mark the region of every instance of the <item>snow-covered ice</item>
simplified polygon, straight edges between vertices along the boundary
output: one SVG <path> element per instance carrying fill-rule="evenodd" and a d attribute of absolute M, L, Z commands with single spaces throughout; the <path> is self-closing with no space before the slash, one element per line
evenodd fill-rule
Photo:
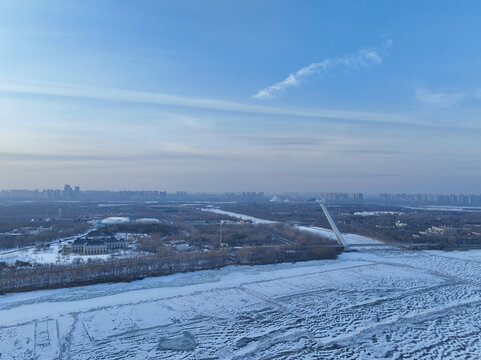
<path fill-rule="evenodd" d="M 381 242 L 365 236 L 355 234 L 351 234 L 343 233 L 344 238 L 349 245 L 374 245 L 381 244 Z M 311 227 L 305 226 L 297 226 L 297 230 L 298 229 L 302 231 L 307 231 L 312 233 L 319 234 L 320 236 L 334 240 L 336 240 L 335 234 L 332 230 L 318 227 L 310 226 Z"/>
<path fill-rule="evenodd" d="M 108 284 L 6 295 L 0 297 L 0 359 L 196 359 L 207 358 L 230 359 L 456 359 L 479 358 L 481 354 L 481 339 L 479 335 L 481 320 L 481 250 L 461 252 L 414 251 L 378 246 L 341 254 L 338 260 L 317 261 L 259 266 L 232 266 L 217 270 L 178 274 L 128 283 Z"/>
<path fill-rule="evenodd" d="M 217 208 L 209 207 L 207 208 L 203 208 L 200 210 L 226 215 L 243 220 L 250 221 L 254 224 L 272 224 L 276 223 L 275 221 L 267 220 L 254 217 L 251 216 L 223 210 Z M 349 245 L 372 245 L 381 244 L 381 242 L 377 240 L 372 239 L 368 237 L 355 234 L 343 234 L 346 240 Z M 320 236 L 335 240 L 336 240 L 336 236 L 332 230 L 318 227 L 310 226 L 296 226 L 296 228 L 302 231 L 306 231 L 320 235 Z"/>
<path fill-rule="evenodd" d="M 414 210 L 436 211 L 447 211 L 466 212 L 481 211 L 481 207 L 477 206 L 438 206 L 434 205 L 426 206 L 412 206 L 406 205 L 403 207 Z"/>
<path fill-rule="evenodd" d="M 204 211 L 211 212 L 219 214 L 226 215 L 243 220 L 247 221 L 251 221 L 254 224 L 272 224 L 276 223 L 275 221 L 267 220 L 254 217 L 247 215 L 237 213 L 223 210 L 217 208 L 209 207 L 207 208 L 203 208 L 200 210 Z"/>
<path fill-rule="evenodd" d="M 404 214 L 402 212 L 388 211 L 363 211 L 359 212 L 354 212 L 354 215 L 363 216 L 370 216 L 389 215 L 400 215 Z"/>

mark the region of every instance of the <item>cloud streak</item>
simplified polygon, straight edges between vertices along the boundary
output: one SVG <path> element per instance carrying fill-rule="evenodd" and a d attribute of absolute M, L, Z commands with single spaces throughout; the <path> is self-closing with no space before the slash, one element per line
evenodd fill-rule
<path fill-rule="evenodd" d="M 288 88 L 298 86 L 305 82 L 309 79 L 313 77 L 319 76 L 332 70 L 339 69 L 345 69 L 360 68 L 375 65 L 382 63 L 383 59 L 387 54 L 388 49 L 392 46 L 392 40 L 387 40 L 381 47 L 366 49 L 362 49 L 353 54 L 343 57 L 333 58 L 329 58 L 317 63 L 313 63 L 306 67 L 300 69 L 294 73 L 292 73 L 284 80 L 261 90 L 256 93 L 252 98 L 261 99 L 271 99 L 276 97 Z"/>
<path fill-rule="evenodd" d="M 0 92 L 18 95 L 27 95 L 44 96 L 64 98 L 85 99 L 143 104 L 148 104 L 205 110 L 211 110 L 234 113 L 242 113 L 279 116 L 285 116 L 318 119 L 341 119 L 345 120 L 399 124 L 422 125 L 420 121 L 403 115 L 356 111 L 333 110 L 327 109 L 301 109 L 248 104 L 214 99 L 173 95 L 169 94 L 135 91 L 122 89 L 90 87 L 60 84 L 26 84 L 10 82 L 6 83 L 0 82 Z"/>
<path fill-rule="evenodd" d="M 72 162 L 113 162 L 150 161 L 173 160 L 177 161 L 186 160 L 216 160 L 237 158 L 235 154 L 220 154 L 204 152 L 169 152 L 165 152 L 137 154 L 109 154 L 96 155 L 88 154 L 51 154 L 7 152 L 0 152 L 0 161 L 18 162 L 23 161 Z"/>
<path fill-rule="evenodd" d="M 467 96 L 466 93 L 462 92 L 446 93 L 448 92 L 431 92 L 424 89 L 417 89 L 415 94 L 418 101 L 431 105 L 443 107 L 451 107 L 456 105 Z"/>

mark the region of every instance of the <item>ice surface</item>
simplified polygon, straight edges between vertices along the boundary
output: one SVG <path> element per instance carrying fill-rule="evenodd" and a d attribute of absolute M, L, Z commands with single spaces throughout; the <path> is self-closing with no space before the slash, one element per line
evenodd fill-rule
<path fill-rule="evenodd" d="M 404 214 L 402 212 L 388 211 L 363 211 L 359 212 L 354 212 L 354 215 L 363 216 L 370 216 L 389 215 L 400 215 Z"/>
<path fill-rule="evenodd" d="M 466 212 L 481 211 L 481 207 L 477 206 L 438 206 L 434 205 L 426 206 L 407 206 L 406 204 L 405 208 L 416 210 L 435 211 L 447 211 Z"/>
<path fill-rule="evenodd" d="M 237 213 L 228 211 L 226 211 L 216 208 L 202 208 L 201 210 L 203 211 L 212 212 L 214 213 L 226 215 L 243 220 L 250 221 L 254 224 L 272 224 L 276 223 L 275 221 L 265 220 L 266 219 L 261 219 L 247 215 Z"/>
<path fill-rule="evenodd" d="M 481 355 L 480 323 L 481 319 L 481 251 L 475 250 L 462 252 L 412 251 L 379 246 L 343 254 L 336 260 L 244 267 L 232 266 L 217 270 L 178 274 L 128 283 L 108 284 L 6 295 L 0 297 L 0 359 L 217 359 L 447 359 L 478 359 Z"/>
<path fill-rule="evenodd" d="M 372 245 L 381 244 L 381 242 L 365 236 L 354 234 L 349 234 L 343 233 L 344 238 L 349 245 Z M 332 230 L 318 227 L 297 226 L 298 229 L 302 231 L 307 231 L 318 234 L 321 236 L 331 239 L 336 240 L 336 236 Z"/>
<path fill-rule="evenodd" d="M 274 221 L 257 218 L 247 215 L 226 211 L 216 208 L 204 208 L 200 210 L 226 215 L 240 219 L 250 221 L 255 224 L 272 224 L 277 223 Z M 366 245 L 369 244 L 380 244 L 381 242 L 364 236 L 353 234 L 343 234 L 345 239 L 349 245 L 358 244 Z M 332 230 L 318 227 L 297 226 L 297 229 L 304 231 L 308 231 L 330 239 L 336 240 L 336 236 Z"/>

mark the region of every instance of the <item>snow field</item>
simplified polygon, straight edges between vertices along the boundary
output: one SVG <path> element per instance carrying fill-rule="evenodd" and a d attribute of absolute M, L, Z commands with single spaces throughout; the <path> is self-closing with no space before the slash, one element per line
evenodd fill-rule
<path fill-rule="evenodd" d="M 401 357 L 408 359 L 439 359 L 478 358 L 481 351 L 479 335 L 481 320 L 481 263 L 475 259 L 480 252 L 446 253 L 435 251 L 407 251 L 396 249 L 369 249 L 343 255 L 337 260 L 245 267 L 232 266 L 216 271 L 204 271 L 153 278 L 127 284 L 106 284 L 68 289 L 48 290 L 0 297 L 0 359 L 195 359 L 204 358 L 237 359 L 267 358 L 292 359 L 304 358 L 309 359 L 395 359 Z"/>

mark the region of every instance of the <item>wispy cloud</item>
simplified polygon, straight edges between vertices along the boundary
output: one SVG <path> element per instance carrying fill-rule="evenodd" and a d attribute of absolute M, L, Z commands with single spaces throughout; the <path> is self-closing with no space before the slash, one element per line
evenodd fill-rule
<path fill-rule="evenodd" d="M 427 104 L 432 105 L 443 107 L 450 107 L 456 105 L 468 95 L 463 92 L 450 92 L 452 93 L 444 92 L 431 92 L 421 88 L 417 89 L 415 94 L 417 99 L 422 102 Z"/>
<path fill-rule="evenodd" d="M 365 67 L 382 63 L 383 59 L 386 55 L 388 50 L 392 45 L 392 40 L 386 40 L 382 46 L 374 48 L 362 49 L 353 54 L 343 57 L 333 58 L 329 58 L 300 69 L 294 73 L 292 73 L 284 80 L 257 92 L 253 97 L 257 99 L 270 99 L 274 98 L 289 87 L 298 86 L 312 77 L 319 76 L 322 74 L 335 69 L 348 69 Z"/>
<path fill-rule="evenodd" d="M 62 154 L 34 153 L 0 152 L 0 161 L 9 161 L 13 162 L 26 161 L 76 162 L 91 162 L 95 161 L 104 162 L 121 162 L 140 161 L 181 160 L 208 160 L 230 159 L 238 157 L 234 154 L 220 154 L 205 152 L 164 152 L 131 154 L 104 154 L 100 155 L 84 154 Z"/>
<path fill-rule="evenodd" d="M 51 96 L 62 98 L 73 98 L 145 104 L 161 105 L 206 110 L 211 110 L 235 113 L 242 113 L 283 116 L 299 117 L 317 119 L 340 119 L 358 121 L 420 125 L 419 121 L 403 115 L 357 111 L 351 111 L 324 109 L 301 109 L 248 104 L 214 99 L 173 95 L 169 94 L 135 91 L 120 89 L 89 87 L 60 84 L 27 84 L 11 82 L 0 82 L 0 92 L 22 95 Z"/>

